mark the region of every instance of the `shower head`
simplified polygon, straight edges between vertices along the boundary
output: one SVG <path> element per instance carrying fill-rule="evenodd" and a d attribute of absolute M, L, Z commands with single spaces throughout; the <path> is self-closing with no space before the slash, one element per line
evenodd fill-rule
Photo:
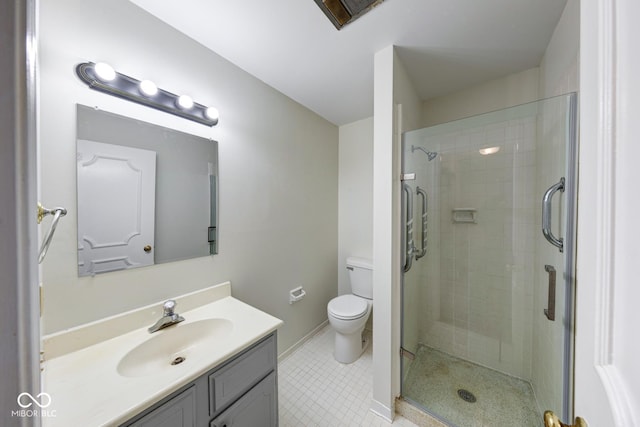
<path fill-rule="evenodd" d="M 415 150 L 419 150 L 423 152 L 427 155 L 429 161 L 431 161 L 435 159 L 438 155 L 438 154 L 439 153 L 435 152 L 428 151 L 421 147 L 417 147 L 413 145 L 412 144 L 411 150 L 412 154 Z"/>

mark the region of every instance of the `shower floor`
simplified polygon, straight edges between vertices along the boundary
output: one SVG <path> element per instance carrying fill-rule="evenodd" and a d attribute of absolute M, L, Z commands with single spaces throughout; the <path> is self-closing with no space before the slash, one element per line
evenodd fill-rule
<path fill-rule="evenodd" d="M 453 425 L 460 427 L 514 427 L 539 427 L 543 422 L 538 410 L 532 388 L 528 382 L 501 373 L 449 355 L 421 344 L 406 376 L 403 392 L 404 397 L 423 407 L 430 413 L 435 415 Z M 476 399 L 475 403 L 469 403 L 458 395 L 459 388 L 471 392 Z"/>

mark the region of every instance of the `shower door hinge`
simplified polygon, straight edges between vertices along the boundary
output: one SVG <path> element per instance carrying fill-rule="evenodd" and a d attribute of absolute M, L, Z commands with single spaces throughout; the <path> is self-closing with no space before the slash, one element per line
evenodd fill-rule
<path fill-rule="evenodd" d="M 401 178 L 400 176 L 401 181 L 414 180 L 416 179 L 416 174 L 414 173 L 404 173 L 406 174 L 401 174 Z"/>
<path fill-rule="evenodd" d="M 415 358 L 415 354 L 407 350 L 402 347 L 400 347 L 400 356 L 402 357 L 406 357 L 410 360 L 414 360 Z"/>

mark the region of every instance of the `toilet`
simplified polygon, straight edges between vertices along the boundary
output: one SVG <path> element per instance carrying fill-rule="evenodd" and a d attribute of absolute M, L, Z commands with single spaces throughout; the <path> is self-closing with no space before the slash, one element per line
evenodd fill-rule
<path fill-rule="evenodd" d="M 349 257 L 346 261 L 351 289 L 351 293 L 334 298 L 328 303 L 327 310 L 329 322 L 335 331 L 335 340 L 334 357 L 339 363 L 349 364 L 358 359 L 368 345 L 368 341 L 363 336 L 365 325 L 370 315 L 372 308 L 373 289 L 372 274 L 373 265 L 371 260 L 353 257 Z"/>

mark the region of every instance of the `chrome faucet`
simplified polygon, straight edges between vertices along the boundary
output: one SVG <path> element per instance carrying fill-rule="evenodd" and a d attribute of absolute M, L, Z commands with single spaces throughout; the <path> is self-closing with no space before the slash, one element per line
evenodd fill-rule
<path fill-rule="evenodd" d="M 163 316 L 152 326 L 148 328 L 149 333 L 153 333 L 159 330 L 177 323 L 184 321 L 185 318 L 174 312 L 177 303 L 173 300 L 167 300 L 163 305 Z"/>

